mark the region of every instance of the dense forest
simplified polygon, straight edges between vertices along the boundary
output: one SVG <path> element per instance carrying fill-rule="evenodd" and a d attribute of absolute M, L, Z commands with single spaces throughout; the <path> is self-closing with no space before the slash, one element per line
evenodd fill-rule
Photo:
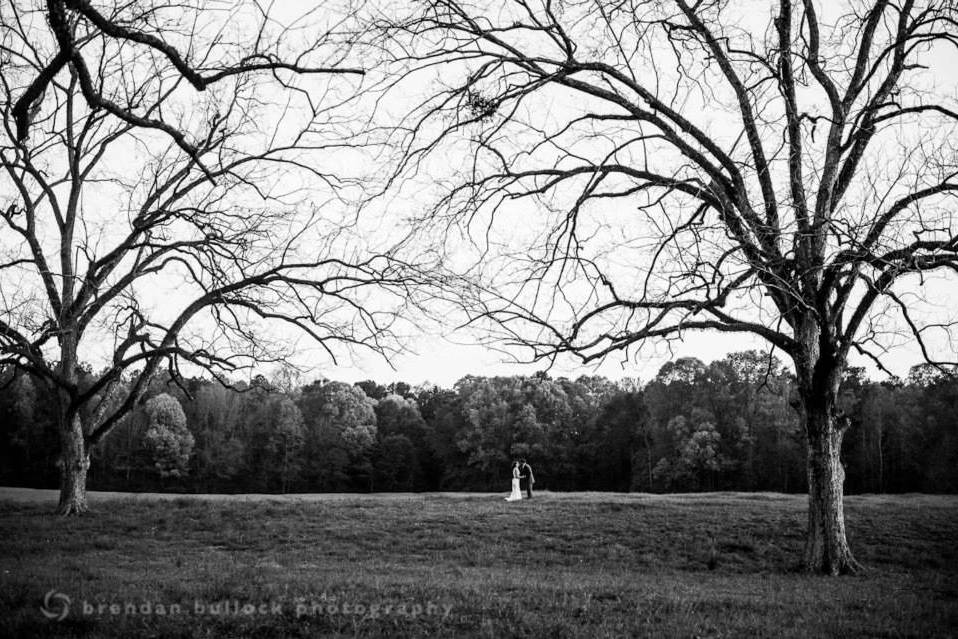
<path fill-rule="evenodd" d="M 526 457 L 535 469 L 537 490 L 680 491 L 729 490 L 805 491 L 805 453 L 792 376 L 779 361 L 760 352 L 741 352 L 708 364 L 690 357 L 668 362 L 648 384 L 585 376 L 572 380 L 541 373 L 531 377 L 464 377 L 450 389 L 397 383 L 386 386 L 370 381 L 350 384 L 322 379 L 301 385 L 288 371 L 271 380 L 260 376 L 231 388 L 200 377 L 175 383 L 169 378 L 158 378 L 136 410 L 94 452 L 89 478 L 91 489 L 205 492 L 263 492 L 507 490 L 511 458 Z M 847 492 L 958 492 L 958 380 L 928 367 L 915 367 L 906 380 L 872 381 L 856 368 L 844 377 L 842 407 L 852 423 L 843 450 Z M 48 392 L 31 376 L 0 370 L 0 484 L 54 488 L 57 481 L 57 436 Z"/>

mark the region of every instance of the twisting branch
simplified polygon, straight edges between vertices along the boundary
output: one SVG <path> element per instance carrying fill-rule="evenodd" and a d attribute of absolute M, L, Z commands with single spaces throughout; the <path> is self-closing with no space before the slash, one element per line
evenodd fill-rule
<path fill-rule="evenodd" d="M 363 69 L 338 66 L 314 66 L 283 60 L 273 53 L 263 50 L 248 51 L 236 64 L 228 65 L 214 72 L 204 74 L 161 37 L 162 31 L 155 35 L 144 31 L 142 26 L 127 26 L 128 20 L 121 15 L 123 7 L 118 5 L 113 15 L 105 16 L 94 8 L 88 0 L 46 0 L 46 20 L 55 39 L 57 51 L 50 61 L 41 69 L 13 105 L 12 114 L 18 142 L 23 143 L 28 139 L 33 118 L 40 108 L 44 96 L 57 74 L 70 64 L 77 75 L 84 98 L 92 109 L 102 109 L 133 126 L 162 131 L 172 138 L 180 148 L 200 164 L 200 150 L 188 140 L 186 133 L 178 127 L 160 119 L 136 114 L 132 109 L 120 105 L 105 96 L 94 83 L 83 52 L 84 47 L 100 38 L 140 45 L 161 54 L 180 75 L 197 91 L 203 91 L 212 85 L 227 78 L 263 71 L 273 72 L 284 71 L 299 75 L 320 74 L 364 74 Z M 256 42 L 260 45 L 265 24 L 261 24 Z M 91 27 L 88 33 L 81 24 L 85 20 Z"/>

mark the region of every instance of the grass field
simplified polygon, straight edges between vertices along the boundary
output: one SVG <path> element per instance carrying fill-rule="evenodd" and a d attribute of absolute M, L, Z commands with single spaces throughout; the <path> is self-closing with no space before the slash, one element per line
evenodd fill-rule
<path fill-rule="evenodd" d="M 848 497 L 849 541 L 870 572 L 863 576 L 834 579 L 802 575 L 794 570 L 801 552 L 805 513 L 805 497 L 770 494 L 714 494 L 662 496 L 589 493 L 537 495 L 536 499 L 507 505 L 500 495 L 323 496 L 311 498 L 128 498 L 92 495 L 92 515 L 64 520 L 51 516 L 52 502 L 0 493 L 0 637 L 131 636 L 170 637 L 440 636 L 537 637 L 674 636 L 689 637 L 796 636 L 952 636 L 958 632 L 958 498 L 917 495 Z M 720 557 L 716 570 L 706 568 L 707 530 L 716 535 Z M 48 592 L 47 613 L 62 613 L 65 594 L 71 602 L 64 620 L 47 619 L 40 609 Z"/>

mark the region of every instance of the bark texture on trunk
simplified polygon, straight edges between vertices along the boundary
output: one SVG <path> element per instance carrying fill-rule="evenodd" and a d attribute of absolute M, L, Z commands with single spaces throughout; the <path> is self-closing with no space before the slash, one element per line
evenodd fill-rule
<path fill-rule="evenodd" d="M 848 420 L 840 415 L 838 400 L 842 375 L 845 365 L 844 352 L 838 347 L 832 325 L 823 325 L 814 317 L 809 317 L 798 327 L 797 336 L 802 348 L 795 358 L 801 409 L 806 432 L 808 497 L 808 526 L 803 560 L 805 571 L 832 576 L 859 572 L 862 568 L 852 555 L 846 536 L 844 513 L 844 486 L 845 474 L 841 459 L 841 450 Z"/>
<path fill-rule="evenodd" d="M 87 475 L 90 464 L 89 453 L 86 449 L 81 421 L 79 415 L 74 415 L 61 425 L 61 454 L 59 462 L 60 470 L 60 494 L 57 514 L 65 516 L 85 513 L 88 509 L 86 494 L 86 487 Z"/>
<path fill-rule="evenodd" d="M 67 315 L 60 319 L 61 326 L 65 327 L 60 337 L 61 360 L 59 364 L 60 376 L 69 390 L 55 389 L 58 402 L 58 427 L 60 438 L 60 456 L 58 462 L 60 473 L 60 496 L 56 513 L 62 516 L 81 514 L 87 511 L 86 484 L 90 460 L 81 418 L 77 408 L 72 403 L 78 384 L 78 358 L 77 354 L 78 336 L 76 326 Z M 64 272 L 63 300 L 72 299 L 72 277 L 68 277 L 72 268 L 67 255 L 62 255 Z"/>
<path fill-rule="evenodd" d="M 820 574 L 837 575 L 857 573 L 862 567 L 853 557 L 847 541 L 845 526 L 843 502 L 843 487 L 845 475 L 840 456 L 845 427 L 837 420 L 831 407 L 814 407 L 806 412 L 807 449 L 808 505 L 808 527 L 804 557 L 804 566 L 807 571 Z"/>

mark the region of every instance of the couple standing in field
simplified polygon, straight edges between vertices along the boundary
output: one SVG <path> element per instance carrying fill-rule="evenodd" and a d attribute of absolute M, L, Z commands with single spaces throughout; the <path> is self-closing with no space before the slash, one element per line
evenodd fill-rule
<path fill-rule="evenodd" d="M 523 490 L 526 494 L 525 499 L 532 499 L 532 487 L 535 482 L 531 467 L 524 458 L 514 461 L 512 472 L 511 494 L 506 499 L 506 501 L 517 501 L 523 499 Z"/>

